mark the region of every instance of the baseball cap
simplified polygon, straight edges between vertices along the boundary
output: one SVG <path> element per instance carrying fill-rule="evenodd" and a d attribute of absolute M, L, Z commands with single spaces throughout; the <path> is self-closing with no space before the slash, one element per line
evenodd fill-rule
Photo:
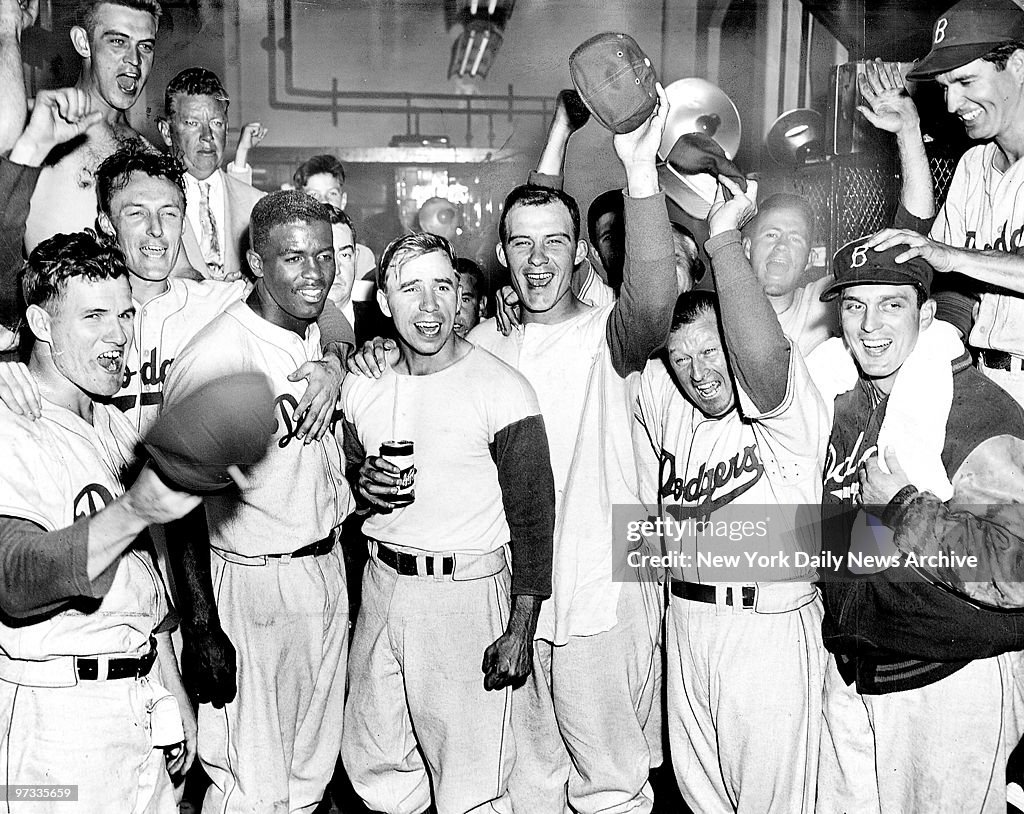
<path fill-rule="evenodd" d="M 867 284 L 913 285 L 926 294 L 930 293 L 933 271 L 930 265 L 918 256 L 903 263 L 897 263 L 895 258 L 906 250 L 907 246 L 901 245 L 882 251 L 877 251 L 864 245 L 869 238 L 864 237 L 848 243 L 838 250 L 834 256 L 832 265 L 835 281 L 819 296 L 823 302 L 835 299 L 843 288 Z"/>
<path fill-rule="evenodd" d="M 573 82 L 581 98 L 594 117 L 606 128 L 616 133 L 627 133 L 636 129 L 648 119 L 658 102 L 655 73 L 650 60 L 630 36 L 622 33 L 606 32 L 590 38 L 574 50 L 569 58 L 570 71 Z"/>
<path fill-rule="evenodd" d="M 1012 0 L 961 0 L 944 13 L 933 26 L 931 51 L 906 75 L 909 80 L 932 79 L 936 76 L 967 64 L 982 57 L 998 45 L 1014 40 L 1024 40 L 1024 9 Z"/>

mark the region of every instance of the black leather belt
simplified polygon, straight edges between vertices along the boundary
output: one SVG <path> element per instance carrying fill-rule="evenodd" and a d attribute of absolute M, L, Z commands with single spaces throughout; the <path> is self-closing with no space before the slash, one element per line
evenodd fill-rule
<path fill-rule="evenodd" d="M 333 532 L 321 540 L 302 547 L 290 553 L 274 554 L 269 554 L 264 556 L 272 559 L 291 558 L 297 558 L 311 556 L 321 556 L 330 553 L 335 544 L 335 538 Z"/>
<path fill-rule="evenodd" d="M 1024 357 L 1009 353 L 1004 351 L 991 349 L 980 349 L 979 355 L 983 365 L 988 368 L 1009 371 L 1017 369 L 1024 369 Z"/>
<path fill-rule="evenodd" d="M 113 680 L 129 678 L 140 678 L 146 676 L 150 671 L 156 659 L 157 652 L 155 639 L 150 638 L 150 651 L 141 657 L 129 658 L 112 658 L 106 659 L 107 668 L 105 676 L 99 676 L 99 665 L 102 660 L 95 658 L 76 658 L 76 670 L 79 680 Z"/>
<path fill-rule="evenodd" d="M 419 576 L 418 557 L 414 555 L 392 549 L 378 541 L 377 546 L 377 558 L 383 563 L 400 575 L 405 576 Z M 454 557 L 447 556 L 442 558 L 442 575 L 452 575 L 454 568 Z M 434 576 L 434 564 L 435 558 L 427 555 L 424 559 L 424 570 L 426 576 Z"/>
<path fill-rule="evenodd" d="M 711 604 L 717 604 L 717 597 L 720 586 L 700 584 L 677 580 L 672 580 L 670 588 L 673 595 L 683 599 Z M 757 591 L 756 586 L 740 586 L 741 604 L 742 609 L 753 609 L 756 603 Z M 733 586 L 725 586 L 725 605 L 734 606 L 735 591 Z"/>

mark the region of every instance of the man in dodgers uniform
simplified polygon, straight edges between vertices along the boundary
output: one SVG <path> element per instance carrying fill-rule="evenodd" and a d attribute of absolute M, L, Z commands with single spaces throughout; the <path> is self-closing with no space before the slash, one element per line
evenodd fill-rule
<path fill-rule="evenodd" d="M 656 491 L 662 518 L 679 524 L 682 533 L 664 535 L 666 551 L 677 558 L 672 567 L 667 627 L 667 709 L 672 761 L 682 795 L 692 810 L 713 814 L 732 812 L 812 813 L 814 806 L 824 658 L 820 634 L 821 608 L 808 555 L 818 553 L 816 510 L 820 497 L 828 418 L 795 341 L 787 338 L 762 283 L 748 261 L 739 228 L 754 209 L 757 184 L 751 180 L 745 193 L 724 175 L 720 178 L 735 196 L 710 212 L 708 251 L 719 297 L 708 291 L 685 292 L 677 301 L 665 358 L 650 361 L 642 377 L 637 417 L 657 458 L 657 469 L 642 480 Z M 781 555 L 775 567 L 752 567 L 746 554 Z M 736 556 L 735 562 L 712 565 L 709 555 Z M 798 551 L 808 558 L 797 563 Z"/>
<path fill-rule="evenodd" d="M 902 77 L 890 65 L 871 65 L 861 86 L 867 105 L 860 110 L 876 126 L 896 134 L 903 178 L 899 222 L 914 229 L 883 230 L 869 244 L 880 251 L 902 245 L 901 262 L 920 255 L 941 275 L 954 272 L 967 278 L 972 291 L 981 293 L 981 303 L 968 343 L 979 350 L 978 363 L 982 372 L 1024 404 L 1024 258 L 1020 257 L 1024 238 L 1024 118 L 1019 114 L 1024 101 L 1024 10 L 1012 0 L 961 0 L 935 22 L 930 53 L 907 75 L 910 80 L 936 80 L 944 89 L 948 111 L 960 118 L 970 138 L 983 143 L 969 149 L 959 160 L 945 200 L 936 217 L 933 185 L 916 107 L 906 92 Z"/>
<path fill-rule="evenodd" d="M 563 191 L 527 185 L 514 189 L 506 199 L 499 227 L 498 258 L 508 268 L 523 310 L 523 324 L 504 337 L 491 319 L 479 324 L 469 338 L 519 370 L 535 389 L 548 430 L 556 489 L 556 517 L 552 597 L 543 607 L 538 625 L 534 676 L 515 699 L 529 709 L 529 742 L 520 749 L 512 787 L 515 806 L 531 812 L 564 811 L 566 782 L 571 806 L 579 812 L 651 811 L 652 801 L 648 772 L 660 759 L 660 748 L 651 749 L 645 728 L 652 724 L 660 737 L 660 716 L 651 717 L 658 671 L 656 643 L 661 620 L 661 593 L 650 583 L 614 582 L 612 504 L 638 504 L 637 474 L 632 438 L 632 382 L 667 334 L 676 284 L 672 238 L 663 194 L 659 191 L 655 161 L 669 103 L 660 89 L 660 106 L 636 132 L 614 136 L 614 147 L 625 169 L 626 268 L 620 298 L 607 306 L 589 307 L 573 294 L 572 279 L 588 248 L 579 233 L 579 209 Z"/>
<path fill-rule="evenodd" d="M 126 413 L 138 432 L 145 433 L 160 413 L 164 383 L 177 354 L 196 333 L 231 304 L 243 298 L 249 289 L 246 282 L 199 281 L 169 276 L 179 257 L 185 208 L 182 166 L 173 158 L 128 146 L 109 156 L 95 172 L 100 212 L 97 222 L 104 234 L 116 241 L 128 267 L 135 310 L 135 334 L 127 350 L 123 382 L 112 403 Z M 323 361 L 302 364 L 291 375 L 310 380 L 309 388 L 297 405 L 293 420 L 299 424 L 299 437 L 320 437 L 328 431 L 342 376 L 342 361 L 352 343 L 351 329 L 331 305 L 318 320 L 326 348 Z M 30 415 L 39 415 L 39 395 L 23 365 L 0 364 L 0 397 L 11 409 Z"/>
<path fill-rule="evenodd" d="M 205 703 L 200 706 L 199 756 L 212 782 L 202 809 L 217 812 L 270 811 L 313 812 L 333 772 L 341 743 L 348 622 L 348 609 L 343 559 L 335 543 L 336 530 L 350 510 L 351 496 L 345 477 L 340 445 L 332 432 L 318 441 L 298 439 L 293 414 L 303 389 L 290 375 L 296 367 L 322 358 L 317 321 L 335 272 L 330 217 L 321 204 L 299 192 L 279 192 L 263 198 L 253 210 L 250 265 L 257 277 L 256 286 L 245 302 L 236 302 L 199 332 L 177 357 L 164 388 L 168 405 L 205 383 L 229 372 L 260 371 L 269 377 L 276 395 L 277 427 L 266 459 L 245 471 L 249 488 L 209 496 L 205 503 L 208 531 L 192 521 L 187 529 L 168 529 L 172 551 L 179 533 L 186 540 L 186 574 L 177 580 L 183 613 L 204 636 L 198 648 L 215 668 L 226 664 L 221 628 L 237 651 L 237 696 L 221 709 Z"/>
<path fill-rule="evenodd" d="M 996 814 L 1006 810 L 1006 760 L 1021 736 L 1020 648 L 1024 642 L 1019 617 L 967 601 L 957 590 L 938 584 L 937 571 L 912 565 L 898 554 L 940 549 L 1019 551 L 1024 539 L 1021 461 L 1024 457 L 1024 415 L 1008 394 L 974 370 L 959 338 L 940 343 L 942 329 L 955 336 L 953 327 L 934 319 L 935 303 L 928 297 L 933 273 L 921 257 L 898 263 L 901 247 L 874 252 L 868 239 L 841 248 L 834 261 L 835 283 L 823 296 L 839 296 L 844 342 L 855 365 L 855 386 L 837 395 L 822 494 L 823 544 L 844 567 L 820 584 L 825 605 L 824 642 L 832 654 L 826 672 L 818 812 L 969 811 Z M 892 539 L 894 561 L 870 572 L 849 556 L 869 550 L 863 543 Z M 868 538 L 863 535 L 865 512 L 877 519 Z M 983 570 L 965 578 L 989 582 L 995 575 Z"/>
<path fill-rule="evenodd" d="M 546 433 L 533 390 L 521 375 L 454 332 L 461 288 L 453 248 L 444 237 L 422 232 L 398 238 L 384 251 L 378 276 L 380 305 L 395 322 L 402 358 L 378 378 L 350 376 L 342 392 L 349 466 L 358 470 L 358 489 L 374 510 L 362 526 L 372 554 L 364 575 L 361 607 L 351 651 L 350 693 L 345 718 L 343 758 L 353 785 L 370 809 L 394 814 L 419 814 L 433 803 L 438 814 L 512 811 L 506 788 L 517 748 L 511 727 L 512 688 L 524 682 L 531 669 L 533 637 L 542 600 L 550 595 L 554 492 Z M 414 501 L 403 506 L 395 496 L 398 470 L 374 454 L 384 443 L 403 438 L 415 442 Z"/>
<path fill-rule="evenodd" d="M 198 505 L 199 498 L 173 491 L 146 467 L 125 494 L 121 480 L 133 460 L 137 435 L 119 411 L 96 401 L 117 391 L 132 330 L 133 309 L 126 270 L 118 253 L 100 245 L 91 234 L 58 235 L 40 244 L 32 254 L 22 283 L 28 322 L 35 336 L 29 369 L 44 396 L 42 417 L 33 422 L 0 407 L 0 445 L 4 450 L 0 487 L 0 782 L 11 791 L 5 811 L 62 811 L 70 807 L 91 812 L 176 812 L 167 770 L 185 772 L 194 754 L 195 721 L 179 675 L 167 631 L 168 603 L 143 532 L 147 526 L 179 517 Z M 77 786 L 77 805 L 47 786 Z M 38 786 L 38 796 L 17 799 L 15 785 Z M 187 723 L 184 744 L 177 703 Z"/>

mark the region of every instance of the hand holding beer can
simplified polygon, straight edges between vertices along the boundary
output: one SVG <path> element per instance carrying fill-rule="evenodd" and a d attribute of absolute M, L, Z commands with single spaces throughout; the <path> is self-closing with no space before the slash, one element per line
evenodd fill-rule
<path fill-rule="evenodd" d="M 399 488 L 398 493 L 390 498 L 390 502 L 396 506 L 401 507 L 411 504 L 415 499 L 414 484 L 415 477 L 414 454 L 414 442 L 407 440 L 386 441 L 381 444 L 379 454 L 381 458 L 398 468 Z"/>

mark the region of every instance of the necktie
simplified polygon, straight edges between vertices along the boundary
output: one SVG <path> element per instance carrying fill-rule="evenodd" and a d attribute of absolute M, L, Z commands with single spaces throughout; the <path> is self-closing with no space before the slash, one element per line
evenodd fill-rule
<path fill-rule="evenodd" d="M 222 260 L 216 222 L 211 209 L 209 200 L 210 194 L 210 184 L 204 181 L 199 183 L 201 196 L 200 205 L 200 219 L 202 232 L 200 248 L 205 261 L 213 273 L 213 277 L 219 277 L 222 270 Z"/>

